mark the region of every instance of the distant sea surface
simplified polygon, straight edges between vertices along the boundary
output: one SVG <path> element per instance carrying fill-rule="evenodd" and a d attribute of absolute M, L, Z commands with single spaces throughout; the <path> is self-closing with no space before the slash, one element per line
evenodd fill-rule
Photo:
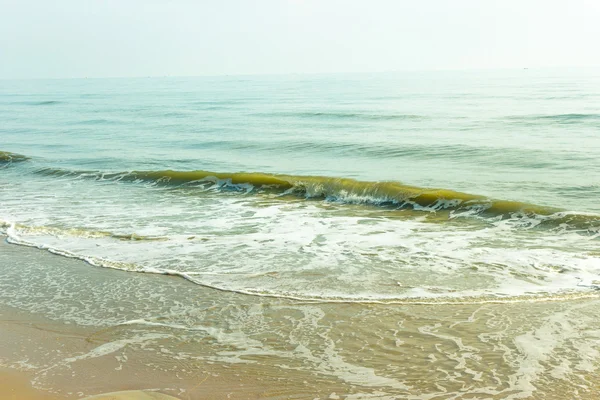
<path fill-rule="evenodd" d="M 314 338 L 328 335 L 316 328 L 327 319 L 313 310 L 339 303 L 361 308 L 365 320 L 389 317 L 389 332 L 402 330 L 389 312 L 397 307 L 539 303 L 596 299 L 600 289 L 600 70 L 525 70 L 500 71 L 397 73 L 384 74 L 0 81 L 0 231 L 9 243 L 44 249 L 58 256 L 82 259 L 93 267 L 179 276 L 196 287 L 266 302 L 309 302 L 311 311 L 302 307 Z M 281 339 L 292 345 L 290 367 L 354 384 L 348 393 L 417 396 L 460 392 L 465 375 L 438 377 L 441 386 L 414 391 L 409 371 L 390 367 L 386 348 L 374 349 L 365 362 L 323 358 L 329 369 L 316 361 L 319 344 L 308 345 L 281 326 Z M 469 367 L 477 378 L 470 394 L 493 393 L 500 398 L 534 393 L 534 381 L 553 369 L 527 370 L 531 357 L 519 357 L 520 345 L 502 349 L 505 370 L 486 378 L 490 367 Z M 56 319 L 100 326 L 140 319 L 142 311 L 159 318 L 142 298 L 128 302 L 132 315 L 103 314 L 93 310 L 71 314 L 73 297 L 41 297 L 29 306 L 22 286 L 3 298 L 7 305 L 42 310 Z M 260 342 L 234 314 L 222 316 L 229 330 Z M 63 273 L 54 276 L 56 286 L 71 294 L 83 290 Z M 336 343 L 345 351 L 361 347 L 341 335 Z M 577 351 L 569 341 L 571 361 L 562 367 L 576 369 Z M 191 327 L 172 315 L 160 324 Z M 355 334 L 371 344 L 369 328 L 365 326 Z M 244 358 L 249 349 L 239 347 L 227 356 Z M 273 348 L 263 354 L 281 357 Z M 185 309 L 185 298 L 176 302 Z"/>

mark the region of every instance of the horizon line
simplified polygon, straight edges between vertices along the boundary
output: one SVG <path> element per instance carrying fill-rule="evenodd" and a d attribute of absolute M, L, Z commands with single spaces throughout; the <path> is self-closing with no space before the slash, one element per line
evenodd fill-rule
<path fill-rule="evenodd" d="M 276 72 L 254 73 L 214 74 L 207 74 L 189 75 L 185 74 L 145 75 L 96 76 L 51 77 L 0 77 L 0 81 L 16 81 L 39 80 L 74 80 L 97 79 L 134 79 L 179 78 L 211 78 L 234 77 L 259 77 L 276 76 L 280 77 L 289 76 L 305 76 L 348 75 L 386 74 L 407 73 L 436 72 L 467 72 L 471 71 L 476 72 L 495 71 L 518 70 L 553 70 L 576 69 L 600 69 L 600 65 L 587 65 L 585 66 L 550 66 L 496 67 L 455 68 L 414 69 L 370 71 L 347 71 L 325 72 Z"/>

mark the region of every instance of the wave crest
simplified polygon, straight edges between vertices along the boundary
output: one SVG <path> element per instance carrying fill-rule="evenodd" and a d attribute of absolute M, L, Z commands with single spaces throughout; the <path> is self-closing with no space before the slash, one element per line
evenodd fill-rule
<path fill-rule="evenodd" d="M 426 188 L 402 184 L 397 181 L 361 181 L 349 178 L 341 178 L 322 176 L 307 176 L 250 172 L 218 172 L 198 170 L 188 171 L 166 170 L 130 171 L 120 172 L 82 171 L 52 168 L 35 169 L 36 174 L 50 176 L 119 181 L 137 183 L 148 183 L 154 186 L 181 187 L 193 189 L 224 191 L 236 191 L 246 193 L 271 193 L 282 197 L 293 196 L 352 204 L 363 204 L 396 209 L 407 209 L 430 212 L 447 211 L 449 218 L 475 216 L 489 218 L 522 218 L 527 221 L 527 226 L 550 225 L 556 229 L 565 224 L 571 229 L 578 229 L 588 231 L 594 235 L 600 235 L 600 214 L 569 212 L 559 208 L 516 201 L 492 199 L 484 196 L 438 188 Z M 0 152 L 0 162 L 7 162 L 28 160 L 27 156 L 6 152 Z"/>
<path fill-rule="evenodd" d="M 458 211 L 466 211 L 496 216 L 516 213 L 533 214 L 546 216 L 560 212 L 560 209 L 515 201 L 495 200 L 482 196 L 445 189 L 412 186 L 392 181 L 379 182 L 361 181 L 348 178 L 341 178 L 318 176 L 303 176 L 242 172 L 233 173 L 204 171 L 200 170 L 192 171 L 159 170 L 155 171 L 138 171 L 111 173 L 60 170 L 62 169 L 42 169 L 37 172 L 46 175 L 87 177 L 92 179 L 151 183 L 158 186 L 174 186 L 197 187 L 248 192 L 268 192 L 284 195 L 293 195 L 302 197 L 355 204 L 364 204 L 415 209 L 425 211 L 449 210 Z"/>
<path fill-rule="evenodd" d="M 0 163 L 5 163 L 16 162 L 25 161 L 29 159 L 30 158 L 23 155 L 22 155 L 14 153 L 2 151 L 0 151 Z"/>

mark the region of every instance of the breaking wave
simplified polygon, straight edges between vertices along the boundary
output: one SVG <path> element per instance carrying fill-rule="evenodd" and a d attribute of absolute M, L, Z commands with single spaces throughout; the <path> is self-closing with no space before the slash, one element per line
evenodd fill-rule
<path fill-rule="evenodd" d="M 393 209 L 404 209 L 427 212 L 447 212 L 449 218 L 464 217 L 477 217 L 507 219 L 523 218 L 527 220 L 529 226 L 550 226 L 554 228 L 566 227 L 586 231 L 594 235 L 600 235 L 600 214 L 571 211 L 559 208 L 516 201 L 494 199 L 484 196 L 440 188 L 427 188 L 402 184 L 397 181 L 363 181 L 347 178 L 277 174 L 254 172 L 232 172 L 157 170 L 114 172 L 86 171 L 54 168 L 32 168 L 33 174 L 54 177 L 151 184 L 156 186 L 220 192 L 239 192 L 245 194 L 270 194 L 281 197 L 293 197 L 350 204 L 360 204 Z M 27 160 L 27 156 L 6 152 L 0 152 L 0 163 L 9 163 Z"/>
<path fill-rule="evenodd" d="M 512 218 L 520 216 L 535 219 L 535 225 L 548 224 L 559 226 L 564 224 L 581 229 L 587 229 L 596 233 L 600 228 L 600 215 L 592 213 L 579 213 L 558 208 L 515 201 L 492 199 L 484 196 L 444 189 L 412 186 L 393 181 L 379 182 L 362 181 L 346 178 L 238 172 L 184 171 L 167 170 L 108 173 L 93 171 L 75 171 L 47 168 L 36 170 L 38 174 L 63 177 L 70 176 L 100 180 L 111 180 L 125 182 L 147 183 L 157 186 L 181 187 L 223 191 L 236 191 L 244 193 L 272 193 L 282 196 L 294 196 L 309 199 L 319 199 L 334 202 L 353 204 L 363 204 L 388 208 L 409 209 L 428 212 L 447 211 L 451 213 L 450 217 L 478 216 L 497 218 Z"/>
<path fill-rule="evenodd" d="M 9 163 L 14 162 L 25 161 L 29 159 L 29 158 L 23 155 L 18 154 L 9 152 L 1 151 L 0 152 L 0 163 Z"/>

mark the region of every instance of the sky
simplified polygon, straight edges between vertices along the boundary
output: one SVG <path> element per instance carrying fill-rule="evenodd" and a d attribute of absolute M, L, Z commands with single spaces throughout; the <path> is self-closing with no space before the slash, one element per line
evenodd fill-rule
<path fill-rule="evenodd" d="M 0 79 L 35 78 L 112 77 L 364 72 L 417 70 L 476 69 L 600 66 L 600 0 L 264 0 L 0 0 Z"/>

